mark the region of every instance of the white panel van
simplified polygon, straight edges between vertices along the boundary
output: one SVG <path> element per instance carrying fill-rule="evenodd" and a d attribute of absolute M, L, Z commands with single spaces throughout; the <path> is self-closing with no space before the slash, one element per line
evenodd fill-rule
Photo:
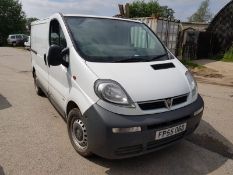
<path fill-rule="evenodd" d="M 147 25 L 138 21 L 124 19 L 94 16 L 54 14 L 49 18 L 33 22 L 31 29 L 31 42 L 32 70 L 37 95 L 45 94 L 67 122 L 68 133 L 74 149 L 83 156 L 89 156 L 93 153 L 109 159 L 118 159 L 141 155 L 163 148 L 176 142 L 192 133 L 198 126 L 203 113 L 204 103 L 197 90 L 197 85 L 192 75 L 162 43 Z"/>

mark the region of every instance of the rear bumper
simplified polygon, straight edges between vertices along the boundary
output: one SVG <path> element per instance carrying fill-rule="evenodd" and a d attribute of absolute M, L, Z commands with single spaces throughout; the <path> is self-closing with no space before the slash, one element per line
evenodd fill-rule
<path fill-rule="evenodd" d="M 86 122 L 88 133 L 89 147 L 92 152 L 103 157 L 110 159 L 117 159 L 130 157 L 144 154 L 160 149 L 169 145 L 175 142 L 192 133 L 198 126 L 202 116 L 203 112 L 200 113 L 194 117 L 194 113 L 203 107 L 204 107 L 204 103 L 201 97 L 199 95 L 196 101 L 189 105 L 179 109 L 167 112 L 155 114 L 135 116 L 129 116 L 116 114 L 106 110 L 96 104 L 89 108 L 84 114 Z M 186 131 L 180 134 L 164 139 L 155 142 L 155 132 L 162 129 L 171 127 L 185 122 L 187 123 L 187 127 Z M 113 133 L 111 128 L 122 128 L 135 127 L 140 126 L 142 130 L 141 132 L 127 133 Z"/>

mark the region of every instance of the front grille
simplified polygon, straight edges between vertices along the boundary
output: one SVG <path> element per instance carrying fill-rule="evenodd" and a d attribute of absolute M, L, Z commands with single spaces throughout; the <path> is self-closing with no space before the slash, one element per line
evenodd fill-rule
<path fill-rule="evenodd" d="M 148 142 L 147 145 L 146 149 L 149 150 L 155 149 L 159 147 L 161 147 L 165 145 L 169 144 L 173 142 L 181 139 L 185 134 L 185 132 L 182 132 L 182 133 L 166 138 L 161 140 Z"/>
<path fill-rule="evenodd" d="M 137 154 L 143 151 L 143 145 L 139 144 L 141 145 L 136 145 L 124 147 L 118 148 L 115 152 L 116 155 L 120 156 L 124 156 L 128 155 Z"/>
<path fill-rule="evenodd" d="M 153 110 L 166 108 L 170 108 L 170 107 L 184 103 L 187 101 L 188 94 L 183 95 L 164 99 L 160 99 L 155 101 L 142 102 L 138 102 L 139 107 L 143 110 Z M 166 104 L 168 99 L 169 101 L 170 99 L 171 104 Z"/>
<path fill-rule="evenodd" d="M 155 102 L 138 103 L 139 107 L 143 110 L 153 110 L 162 108 L 166 108 L 165 103 L 164 101 L 153 101 Z"/>
<path fill-rule="evenodd" d="M 188 131 L 184 131 L 184 132 L 171 136 L 167 138 L 164 138 L 160 140 L 152 140 L 148 142 L 137 144 L 139 145 L 134 145 L 117 148 L 114 153 L 118 156 L 126 156 L 135 155 L 148 151 L 155 150 L 166 145 L 181 139 L 184 137 L 187 132 Z M 188 118 L 190 118 L 190 116 L 186 116 L 182 118 L 168 122 L 166 122 L 159 124 L 149 125 L 147 126 L 147 130 L 154 130 L 156 131 L 170 127 L 172 127 L 182 123 L 187 122 L 188 124 Z M 154 136 L 155 138 L 155 133 Z"/>
<path fill-rule="evenodd" d="M 147 151 L 153 150 L 171 143 L 176 141 L 184 137 L 184 136 L 186 132 L 183 132 L 183 133 L 160 140 L 157 141 L 155 140 L 145 143 L 144 145 L 142 144 L 130 146 L 118 148 L 115 152 L 116 155 L 119 156 L 125 156 L 136 155 L 144 152 Z"/>
<path fill-rule="evenodd" d="M 163 129 L 161 128 L 172 127 L 173 125 L 177 125 L 187 121 L 190 117 L 191 116 L 186 116 L 182 117 L 182 118 L 170 121 L 157 124 L 148 125 L 147 128 L 148 130 L 161 129 L 159 128 Z"/>
<path fill-rule="evenodd" d="M 187 101 L 187 95 L 183 96 L 181 96 L 177 98 L 174 98 L 173 101 L 173 105 L 177 105 L 183 103 Z"/>

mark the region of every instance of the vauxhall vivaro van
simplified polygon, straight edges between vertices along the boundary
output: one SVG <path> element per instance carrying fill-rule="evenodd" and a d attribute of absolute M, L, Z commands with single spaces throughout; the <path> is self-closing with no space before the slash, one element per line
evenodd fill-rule
<path fill-rule="evenodd" d="M 106 158 L 115 159 L 141 155 L 163 148 L 191 134 L 198 126 L 203 113 L 204 103 L 197 90 L 197 85 L 191 73 L 174 57 L 147 25 L 138 21 L 125 19 L 79 15 L 70 15 L 54 14 L 53 16 L 32 23 L 31 32 L 31 42 L 32 70 L 36 91 L 40 95 L 45 94 L 67 122 L 68 133 L 72 144 L 78 153 L 86 157 L 93 153 Z"/>

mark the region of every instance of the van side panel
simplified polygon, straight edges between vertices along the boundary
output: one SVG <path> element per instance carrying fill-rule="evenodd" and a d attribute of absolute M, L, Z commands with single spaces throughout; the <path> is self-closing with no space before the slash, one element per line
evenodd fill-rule
<path fill-rule="evenodd" d="M 35 49 L 39 55 L 43 55 L 44 52 L 47 52 L 49 44 L 49 40 L 48 42 L 49 36 L 49 20 L 48 20 L 38 23 L 31 26 L 31 43 L 32 49 Z"/>
<path fill-rule="evenodd" d="M 56 105 L 62 112 L 66 111 L 67 104 L 71 101 L 75 102 L 78 106 L 82 114 L 83 113 L 100 99 L 95 95 L 94 88 L 94 83 L 98 78 L 88 67 L 85 62 L 77 53 L 74 48 L 68 32 L 66 27 L 61 18 L 60 15 L 54 15 L 49 18 L 32 23 L 31 33 L 32 65 L 36 70 L 36 74 L 40 83 L 41 87 L 48 93 L 48 97 L 57 104 Z M 56 19 L 58 20 L 63 31 L 67 42 L 67 46 L 70 50 L 69 59 L 69 68 L 62 65 L 56 66 L 49 66 L 45 64 L 45 60 L 47 63 L 47 58 L 49 46 L 49 33 L 50 23 L 51 19 Z M 76 76 L 77 78 L 75 81 L 72 76 Z M 43 57 L 46 56 L 46 58 Z"/>
<path fill-rule="evenodd" d="M 49 46 L 48 43 L 49 25 L 48 20 L 38 23 L 34 24 L 33 24 L 31 28 L 31 39 L 32 59 L 32 66 L 35 68 L 37 77 L 41 86 L 43 86 L 42 88 L 47 91 L 48 89 L 48 68 L 46 64 L 47 64 L 47 54 Z"/>

